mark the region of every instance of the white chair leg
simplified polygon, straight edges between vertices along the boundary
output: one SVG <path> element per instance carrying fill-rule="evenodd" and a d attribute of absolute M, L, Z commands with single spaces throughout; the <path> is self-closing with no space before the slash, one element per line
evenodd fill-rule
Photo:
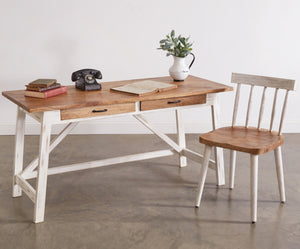
<path fill-rule="evenodd" d="M 204 155 L 201 169 L 200 173 L 200 177 L 198 187 L 197 195 L 196 199 L 195 206 L 196 207 L 198 208 L 200 205 L 200 203 L 202 195 L 205 182 L 207 171 L 209 163 L 210 156 L 212 148 L 212 146 L 206 145 L 204 151 Z"/>
<path fill-rule="evenodd" d="M 224 165 L 223 148 L 217 147 L 215 147 L 215 152 L 216 172 L 216 176 L 217 184 L 218 186 L 225 185 L 225 176 Z M 220 105 L 219 100 L 216 94 L 210 96 L 214 96 L 213 99 L 213 105 L 211 105 L 212 123 L 213 130 L 217 129 L 219 126 L 219 121 L 220 109 L 219 111 Z"/>
<path fill-rule="evenodd" d="M 225 185 L 225 178 L 224 165 L 223 152 L 223 148 L 215 147 L 215 156 L 216 168 L 216 172 L 217 186 L 220 186 Z"/>
<path fill-rule="evenodd" d="M 251 215 L 252 223 L 255 223 L 257 220 L 257 191 L 258 173 L 258 155 L 255 155 L 251 154 L 250 156 L 251 161 L 250 168 L 250 180 L 251 198 Z"/>
<path fill-rule="evenodd" d="M 276 167 L 277 176 L 278 182 L 279 191 L 280 195 L 280 200 L 283 204 L 286 200 L 285 193 L 284 179 L 283 168 L 282 158 L 281 147 L 279 147 L 275 149 L 274 152 Z"/>
<path fill-rule="evenodd" d="M 230 150 L 230 163 L 229 172 L 230 170 L 229 175 L 229 188 L 232 189 L 234 188 L 234 181 L 235 175 L 236 159 L 236 151 L 232 150 Z"/>

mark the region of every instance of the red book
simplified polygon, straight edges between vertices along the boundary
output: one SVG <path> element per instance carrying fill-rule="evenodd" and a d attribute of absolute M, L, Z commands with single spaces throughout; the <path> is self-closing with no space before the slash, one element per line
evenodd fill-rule
<path fill-rule="evenodd" d="M 31 97 L 42 98 L 47 98 L 59 95 L 67 92 L 67 87 L 65 86 L 63 86 L 61 87 L 49 90 L 43 92 L 39 92 L 26 90 L 25 92 L 25 96 Z"/>

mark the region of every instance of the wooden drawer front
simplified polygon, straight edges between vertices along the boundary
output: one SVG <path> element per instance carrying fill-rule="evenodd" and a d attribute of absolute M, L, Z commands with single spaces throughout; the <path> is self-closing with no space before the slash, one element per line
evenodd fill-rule
<path fill-rule="evenodd" d="M 141 104 L 141 109 L 142 111 L 146 110 L 150 110 L 163 108 L 167 108 L 181 106 L 189 105 L 202 104 L 206 103 L 206 95 L 204 94 L 202 95 L 193 96 L 185 97 L 173 98 L 158 100 L 142 101 Z"/>
<path fill-rule="evenodd" d="M 72 109 L 61 110 L 61 120 L 72 119 L 88 117 L 93 117 L 105 115 L 109 115 L 123 113 L 134 112 L 135 110 L 135 103 L 123 103 L 125 104 L 105 105 L 97 106 L 80 108 Z"/>

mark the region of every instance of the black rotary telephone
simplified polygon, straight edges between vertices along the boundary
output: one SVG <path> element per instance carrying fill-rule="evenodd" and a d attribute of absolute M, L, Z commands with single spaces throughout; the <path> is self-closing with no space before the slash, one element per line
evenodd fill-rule
<path fill-rule="evenodd" d="M 71 80 L 74 81 L 75 81 L 76 88 L 84 91 L 101 90 L 101 84 L 100 84 L 95 80 L 98 79 L 102 79 L 102 75 L 100 71 L 99 70 L 91 69 L 82 69 L 72 73 Z"/>

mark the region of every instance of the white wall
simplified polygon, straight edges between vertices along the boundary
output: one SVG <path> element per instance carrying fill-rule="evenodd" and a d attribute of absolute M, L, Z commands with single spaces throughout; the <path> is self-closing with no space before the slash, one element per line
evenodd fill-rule
<path fill-rule="evenodd" d="M 76 70 L 88 67 L 99 69 L 103 72 L 103 81 L 108 81 L 166 75 L 172 62 L 172 57 L 166 57 L 164 52 L 157 50 L 159 40 L 172 29 L 183 35 L 190 35 L 194 43 L 194 52 L 197 58 L 191 72 L 192 74 L 229 85 L 231 72 L 238 72 L 294 79 L 300 82 L 300 35 L 299 31 L 300 17 L 300 0 L 212 0 L 208 1 L 200 0 L 153 0 L 149 1 L 135 0 L 114 0 L 106 1 L 96 0 L 74 1 L 58 0 L 1 1 L 0 12 L 1 43 L 0 52 L 0 91 L 23 89 L 25 84 L 37 78 L 56 78 L 65 85 L 73 84 L 70 80 L 71 73 Z M 130 117 L 119 119 L 108 119 L 101 123 L 83 124 L 77 128 L 76 133 L 142 133 L 147 131 Z M 200 132 L 210 129 L 210 117 L 208 107 L 201 110 L 185 111 L 187 132 Z M 16 106 L 2 96 L 0 96 L 0 134 L 13 134 L 15 121 Z M 290 108 L 286 118 L 284 132 L 300 132 L 300 91 L 290 95 Z M 149 119 L 166 131 L 175 132 L 173 113 L 165 112 L 160 115 L 149 115 Z M 233 93 L 223 93 L 221 99 L 222 123 L 226 125 L 230 123 Z M 31 119 L 27 119 L 27 133 L 38 133 L 38 125 Z M 118 124 L 122 122 L 122 130 Z"/>

